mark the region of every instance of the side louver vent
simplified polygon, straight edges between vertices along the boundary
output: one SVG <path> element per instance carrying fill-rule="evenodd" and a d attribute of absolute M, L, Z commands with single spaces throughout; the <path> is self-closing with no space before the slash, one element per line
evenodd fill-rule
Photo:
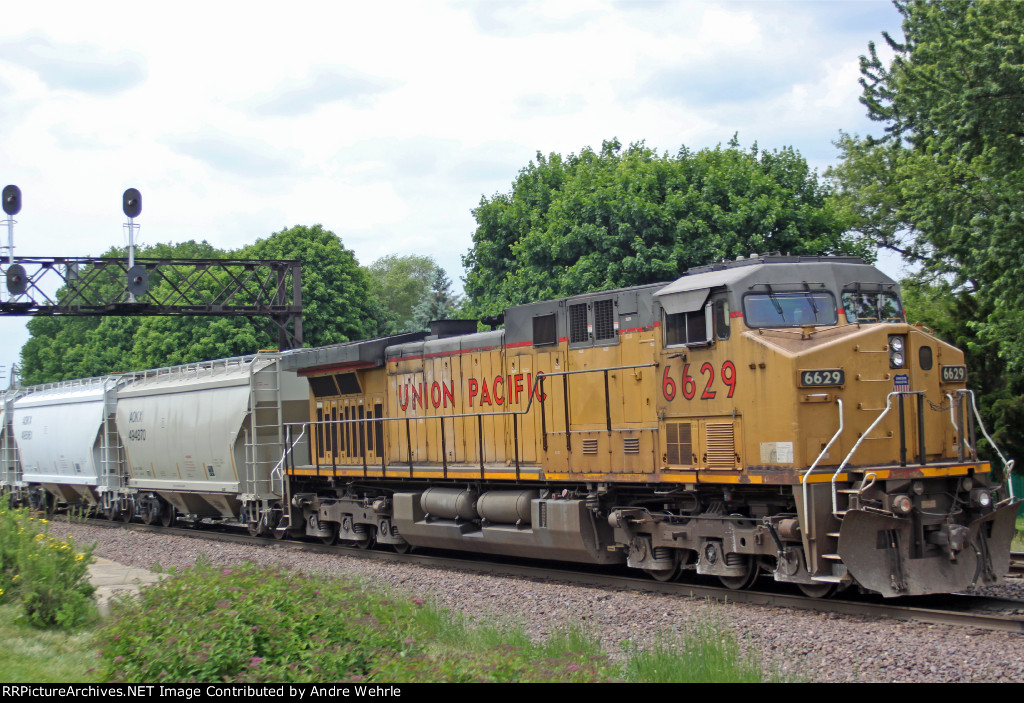
<path fill-rule="evenodd" d="M 734 427 L 733 423 L 707 423 L 706 429 L 707 463 L 708 468 L 725 469 L 733 469 L 736 465 L 735 448 Z"/>
<path fill-rule="evenodd" d="M 623 449 L 625 454 L 638 454 L 640 450 L 640 437 L 628 437 L 623 439 Z"/>

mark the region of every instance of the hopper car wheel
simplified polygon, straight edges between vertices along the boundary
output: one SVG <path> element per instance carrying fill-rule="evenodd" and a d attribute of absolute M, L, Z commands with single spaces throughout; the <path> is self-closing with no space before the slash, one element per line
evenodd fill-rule
<path fill-rule="evenodd" d="M 160 517 L 161 507 L 160 503 L 156 502 L 155 500 L 151 500 L 147 504 L 149 507 L 141 512 L 140 516 L 144 524 L 148 525 L 152 525 L 156 523 Z"/>
<path fill-rule="evenodd" d="M 116 506 L 112 506 L 107 508 L 106 508 L 101 511 L 102 516 L 109 521 L 114 521 L 118 516 L 118 512 Z"/>
<path fill-rule="evenodd" d="M 52 517 L 56 509 L 57 500 L 56 497 L 46 491 L 43 495 L 41 510 L 46 518 Z"/>
<path fill-rule="evenodd" d="M 163 504 L 160 514 L 160 521 L 162 526 L 169 528 L 175 525 L 176 521 L 176 511 L 173 505 L 167 504 Z"/>
<path fill-rule="evenodd" d="M 247 525 L 248 534 L 253 537 L 258 537 L 265 533 L 260 522 L 256 521 L 249 521 Z"/>
<path fill-rule="evenodd" d="M 127 523 L 131 523 L 136 515 L 135 506 L 134 501 L 129 501 L 127 508 L 120 513 L 120 518 L 123 522 Z"/>
<path fill-rule="evenodd" d="M 825 583 L 817 583 L 813 584 L 797 583 L 799 589 L 807 596 L 811 598 L 826 598 L 831 596 L 836 590 L 835 584 Z"/>
<path fill-rule="evenodd" d="M 751 587 L 755 581 L 758 574 L 758 565 L 756 560 L 747 555 L 745 564 L 746 568 L 746 573 L 739 576 L 719 576 L 720 582 L 729 589 L 736 590 L 746 589 Z"/>
<path fill-rule="evenodd" d="M 413 549 L 413 545 L 412 545 L 407 542 L 403 542 L 400 544 L 392 544 L 392 547 L 395 552 L 399 554 L 404 554 L 408 553 Z"/>

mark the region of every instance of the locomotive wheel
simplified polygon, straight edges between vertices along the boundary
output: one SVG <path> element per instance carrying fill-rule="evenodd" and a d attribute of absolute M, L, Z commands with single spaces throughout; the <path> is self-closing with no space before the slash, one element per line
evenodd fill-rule
<path fill-rule="evenodd" d="M 748 556 L 746 558 L 746 574 L 738 576 L 719 576 L 720 582 L 729 589 L 736 590 L 746 589 L 751 587 L 755 581 L 758 574 L 758 566 L 756 560 Z"/>
<path fill-rule="evenodd" d="M 368 549 L 375 545 L 376 541 L 374 532 L 369 532 L 364 540 L 345 540 L 344 542 L 345 546 L 354 547 L 363 550 Z"/>
<path fill-rule="evenodd" d="M 811 598 L 826 598 L 832 595 L 836 589 L 836 585 L 828 583 L 816 583 L 812 584 L 798 583 L 797 585 L 802 592 L 807 596 Z"/>
<path fill-rule="evenodd" d="M 338 541 L 339 527 L 337 523 L 327 523 L 327 529 L 329 530 L 329 534 L 320 538 L 323 544 L 330 546 L 336 544 Z"/>
<path fill-rule="evenodd" d="M 160 513 L 160 519 L 161 525 L 168 528 L 174 526 L 176 522 L 176 511 L 173 505 L 167 504 L 163 504 Z"/>
<path fill-rule="evenodd" d="M 657 581 L 664 582 L 668 582 L 677 578 L 680 573 L 680 568 L 677 563 L 676 566 L 670 569 L 661 570 L 649 569 L 645 569 L 644 571 Z"/>
<path fill-rule="evenodd" d="M 657 581 L 664 582 L 668 582 L 676 579 L 681 574 L 681 561 L 677 551 L 673 551 L 672 556 L 673 562 L 673 566 L 668 569 L 659 570 L 655 569 L 644 569 L 644 571 Z"/>

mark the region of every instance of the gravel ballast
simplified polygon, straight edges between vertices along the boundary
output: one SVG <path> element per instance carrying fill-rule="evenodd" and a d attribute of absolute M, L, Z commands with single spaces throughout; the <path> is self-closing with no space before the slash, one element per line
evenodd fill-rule
<path fill-rule="evenodd" d="M 573 622 L 600 636 L 606 653 L 620 653 L 623 641 L 645 644 L 668 639 L 707 618 L 723 622 L 759 652 L 767 667 L 774 667 L 783 677 L 819 682 L 1024 682 L 1024 635 L 946 626 L 880 620 L 739 604 L 718 604 L 692 599 L 646 593 L 611 591 L 592 587 L 450 571 L 421 566 L 291 550 L 249 546 L 153 533 L 66 523 L 52 526 L 55 536 L 68 532 L 80 546 L 97 542 L 96 554 L 126 565 L 145 568 L 190 567 L 202 553 L 214 564 L 271 564 L 312 573 L 349 577 L 429 600 L 452 611 L 492 621 L 511 618 L 524 625 L 530 636 L 542 637 Z M 1001 595 L 1018 598 L 1023 586 L 1015 578 Z"/>

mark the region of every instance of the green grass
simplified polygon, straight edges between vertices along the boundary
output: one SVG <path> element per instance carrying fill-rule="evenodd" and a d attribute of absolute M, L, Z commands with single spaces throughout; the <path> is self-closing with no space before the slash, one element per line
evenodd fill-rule
<path fill-rule="evenodd" d="M 644 651 L 630 648 L 630 656 L 624 667 L 624 677 L 630 682 L 659 683 L 741 683 L 778 682 L 782 678 L 777 674 L 765 675 L 759 659 L 750 646 L 742 647 L 729 629 L 717 618 L 698 622 L 682 636 L 672 641 L 662 641 Z"/>
<path fill-rule="evenodd" d="M 1016 519 L 1015 524 L 1016 530 L 1015 535 L 1011 542 L 1011 551 L 1024 551 L 1024 516 L 1019 515 Z"/>
<path fill-rule="evenodd" d="M 0 606 L 0 680 L 6 683 L 41 683 L 96 682 L 100 680 L 93 670 L 97 662 L 93 628 L 71 633 L 61 630 L 40 630 L 28 624 L 20 613 L 18 606 L 9 604 Z"/>
<path fill-rule="evenodd" d="M 532 640 L 521 623 L 511 620 L 476 620 L 435 607 L 421 599 L 389 593 L 355 582 L 252 566 L 213 566 L 203 557 L 196 565 L 143 590 L 140 597 L 114 608 L 114 619 L 84 631 L 42 631 L 29 627 L 13 605 L 0 607 L 0 680 L 8 682 L 346 682 L 754 682 L 779 680 L 777 676 L 764 676 L 758 656 L 717 617 L 694 622 L 690 629 L 645 650 L 627 643 L 617 657 L 609 657 L 594 634 L 570 623 L 541 641 Z"/>

